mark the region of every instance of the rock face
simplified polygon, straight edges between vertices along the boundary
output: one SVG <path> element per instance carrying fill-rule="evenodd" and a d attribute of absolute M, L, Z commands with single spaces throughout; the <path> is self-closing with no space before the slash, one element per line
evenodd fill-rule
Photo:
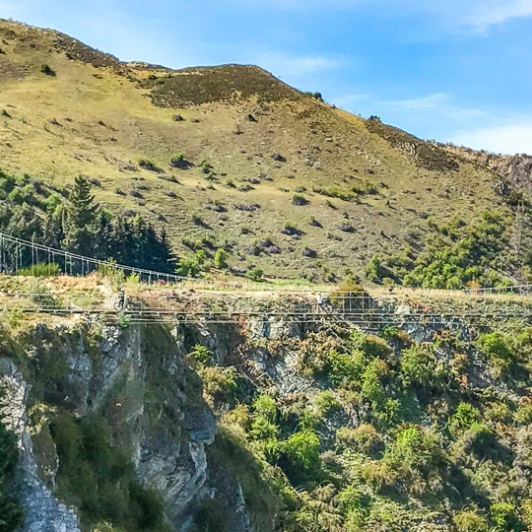
<path fill-rule="evenodd" d="M 80 530 L 79 520 L 74 510 L 59 502 L 38 475 L 38 468 L 33 444 L 28 427 L 26 411 L 26 406 L 28 395 L 28 385 L 12 361 L 3 357 L 0 361 L 0 388 L 2 392 L 0 406 L 0 410 L 7 428 L 13 430 L 19 438 L 20 456 L 20 488 L 21 500 L 26 512 L 25 530 L 29 532 L 40 532 L 46 530 L 61 532 L 74 532 Z"/>
<path fill-rule="evenodd" d="M 88 325 L 70 329 L 64 327 L 52 329 L 40 324 L 28 337 L 35 344 L 26 346 L 31 359 L 39 361 L 48 338 L 55 337 L 54 357 L 66 362 L 65 371 L 54 391 L 52 382 L 35 383 L 36 391 L 43 386 L 56 403 L 66 406 L 79 420 L 96 412 L 104 412 L 110 423 L 119 427 L 123 443 L 131 449 L 131 458 L 141 484 L 158 490 L 164 500 L 168 522 L 175 530 L 186 531 L 192 526 L 193 511 L 213 490 L 207 485 L 208 467 L 205 446 L 213 442 L 216 430 L 215 416 L 201 397 L 201 381 L 186 365 L 184 359 L 186 343 L 181 333 L 176 332 L 173 338 L 162 326 L 100 329 L 100 342 L 89 345 L 86 334 Z M 20 450 L 20 487 L 21 499 L 26 512 L 25 531 L 81 531 L 78 512 L 60 502 L 54 493 L 59 460 L 52 439 L 52 450 L 40 448 L 42 438 L 33 438 L 31 432 L 48 431 L 48 427 L 31 427 L 28 410 L 38 402 L 32 395 L 31 370 L 24 376 L 11 359 L 1 358 L 0 363 L 0 387 L 3 392 L 0 408 L 7 426 L 18 434 Z M 238 486 L 233 486 L 235 493 L 227 495 L 236 503 L 241 503 Z M 157 411 L 147 404 L 157 395 Z M 241 514 L 246 505 L 239 504 L 234 515 Z M 237 530 L 252 530 L 246 525 Z M 47 466 L 43 467 L 45 453 Z"/>

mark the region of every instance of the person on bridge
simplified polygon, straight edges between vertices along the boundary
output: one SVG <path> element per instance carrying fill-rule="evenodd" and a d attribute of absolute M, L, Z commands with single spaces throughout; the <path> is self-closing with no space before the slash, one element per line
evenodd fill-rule
<path fill-rule="evenodd" d="M 324 297 L 321 293 L 318 293 L 317 296 L 317 305 L 316 312 L 319 313 L 323 311 L 324 309 L 325 298 Z"/>
<path fill-rule="evenodd" d="M 118 303 L 117 301 L 118 308 L 119 310 L 123 310 L 125 306 L 125 289 L 123 288 L 121 288 L 118 295 Z"/>

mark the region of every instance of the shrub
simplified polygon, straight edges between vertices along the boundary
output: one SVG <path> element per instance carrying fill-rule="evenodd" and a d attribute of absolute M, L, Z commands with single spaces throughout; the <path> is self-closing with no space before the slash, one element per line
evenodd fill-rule
<path fill-rule="evenodd" d="M 402 351 L 400 363 L 401 371 L 406 385 L 411 383 L 423 385 L 428 383 L 433 379 L 436 365 L 436 359 L 431 345 L 416 345 Z"/>
<path fill-rule="evenodd" d="M 170 161 L 170 165 L 175 168 L 183 169 L 187 169 L 190 168 L 191 164 L 188 160 L 187 162 L 186 155 L 183 153 L 178 153 L 172 157 Z"/>
<path fill-rule="evenodd" d="M 246 272 L 246 277 L 252 281 L 257 282 L 262 282 L 263 280 L 264 275 L 264 271 L 258 267 L 254 267 L 252 268 Z"/>
<path fill-rule="evenodd" d="M 294 194 L 292 198 L 292 204 L 298 206 L 304 206 L 309 204 L 310 203 L 308 199 L 306 199 L 303 195 L 299 194 Z"/>
<path fill-rule="evenodd" d="M 333 350 L 328 353 L 327 358 L 327 362 L 325 368 L 325 372 L 333 385 L 340 386 L 346 386 L 354 382 L 359 380 L 364 368 L 366 362 L 364 359 L 363 354 L 359 352 L 355 352 L 351 355 L 337 352 Z"/>
<path fill-rule="evenodd" d="M 337 439 L 341 442 L 348 448 L 353 448 L 357 451 L 372 455 L 378 452 L 382 449 L 382 439 L 380 435 L 373 425 L 369 424 L 362 424 L 354 429 L 343 427 L 338 430 L 336 434 Z"/>
<path fill-rule="evenodd" d="M 320 442 L 316 433 L 311 430 L 304 430 L 293 434 L 284 442 L 283 449 L 287 456 L 296 467 L 301 468 L 307 472 L 317 471 L 319 468 L 320 459 L 319 461 Z"/>
<path fill-rule="evenodd" d="M 146 170 L 156 172 L 161 172 L 161 169 L 152 161 L 148 159 L 140 159 L 138 163 L 140 167 Z"/>
<path fill-rule="evenodd" d="M 519 406 L 517 411 L 515 415 L 516 420 L 520 423 L 528 425 L 528 424 L 532 424 L 532 404 L 525 404 Z"/>
<path fill-rule="evenodd" d="M 190 253 L 185 257 L 181 258 L 178 262 L 176 270 L 177 274 L 184 277 L 198 277 L 199 274 L 209 269 L 209 264 L 203 250 L 199 250 L 194 253 Z"/>
<path fill-rule="evenodd" d="M 203 365 L 210 365 L 213 360 L 213 353 L 206 347 L 198 344 L 194 346 L 194 347 L 190 354 L 191 357 L 198 362 Z"/>
<path fill-rule="evenodd" d="M 471 509 L 459 511 L 453 518 L 453 522 L 458 532 L 488 532 L 489 527 L 487 519 L 479 514 L 475 508 L 471 508 Z"/>
<path fill-rule="evenodd" d="M 273 424 L 277 422 L 278 409 L 275 401 L 270 395 L 262 394 L 256 398 L 253 402 L 253 408 L 256 414 L 263 417 Z"/>
<path fill-rule="evenodd" d="M 213 261 L 214 262 L 214 266 L 219 269 L 225 269 L 228 267 L 227 260 L 229 256 L 229 253 L 222 248 L 220 248 L 216 250 Z"/>
<path fill-rule="evenodd" d="M 452 436 L 456 438 L 461 434 L 472 427 L 474 424 L 479 422 L 480 418 L 480 411 L 472 405 L 468 403 L 461 402 L 457 407 L 455 413 L 449 418 L 448 425 L 448 429 Z"/>
<path fill-rule="evenodd" d="M 369 358 L 386 358 L 392 351 L 390 347 L 384 339 L 372 334 L 367 334 L 359 332 L 355 332 L 350 336 L 355 349 L 359 349 L 365 353 Z M 348 291 L 343 294 L 359 294 L 364 293 L 362 287 L 354 283 L 349 284 L 344 283 L 340 286 L 340 290 L 347 289 Z"/>
<path fill-rule="evenodd" d="M 37 263 L 31 266 L 17 270 L 17 274 L 23 276 L 45 277 L 58 276 L 62 273 L 59 265 L 54 263 Z"/>
<path fill-rule="evenodd" d="M 516 515 L 514 506 L 509 503 L 497 503 L 490 506 L 491 517 L 496 526 L 498 531 L 507 531 L 516 532 L 520 530 L 525 530 L 525 528 Z"/>
<path fill-rule="evenodd" d="M 262 415 L 257 415 L 252 422 L 250 433 L 255 439 L 264 440 L 270 440 L 277 437 L 279 431 L 279 427 L 275 424 Z"/>
<path fill-rule="evenodd" d="M 383 266 L 380 257 L 377 255 L 373 255 L 370 260 L 369 264 L 364 268 L 364 272 L 369 281 L 377 282 L 386 276 L 386 270 Z"/>
<path fill-rule="evenodd" d="M 233 367 L 205 367 L 200 372 L 204 386 L 204 391 L 209 395 L 217 402 L 232 402 L 235 398 L 238 391 L 237 370 Z"/>
<path fill-rule="evenodd" d="M 200 168 L 202 173 L 207 174 L 207 175 L 213 173 L 213 169 L 214 169 L 213 165 L 208 162 L 207 160 L 203 160 L 201 163 Z"/>
<path fill-rule="evenodd" d="M 339 410 L 341 406 L 331 391 L 323 391 L 315 398 L 315 403 L 318 408 L 323 415 L 327 415 Z"/>
<path fill-rule="evenodd" d="M 386 393 L 381 379 L 387 374 L 387 366 L 385 362 L 379 359 L 375 359 L 367 366 L 362 376 L 362 387 L 361 391 L 363 398 L 370 402 L 373 408 L 380 411 L 384 406 L 386 398 Z"/>
<path fill-rule="evenodd" d="M 44 74 L 52 77 L 56 76 L 56 72 L 47 64 L 43 64 L 40 69 L 41 73 L 45 73 Z"/>
<path fill-rule="evenodd" d="M 495 332 L 479 335 L 476 345 L 480 352 L 484 354 L 496 367 L 500 371 L 504 370 L 511 364 L 514 359 L 514 352 L 507 337 L 501 333 Z"/>

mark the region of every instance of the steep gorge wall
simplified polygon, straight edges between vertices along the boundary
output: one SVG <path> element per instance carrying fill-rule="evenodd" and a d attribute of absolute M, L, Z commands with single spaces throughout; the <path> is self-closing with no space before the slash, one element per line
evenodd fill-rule
<path fill-rule="evenodd" d="M 204 498 L 212 497 L 205 446 L 213 442 L 216 430 L 215 416 L 202 398 L 200 378 L 186 365 L 184 358 L 188 348 L 184 331 L 170 332 L 166 327 L 154 325 L 121 329 L 117 327 L 102 328 L 95 324 L 49 326 L 38 324 L 30 329 L 16 335 L 16 340 L 4 337 L 0 369 L 3 394 L 1 408 L 6 425 L 17 433 L 21 450 L 21 497 L 26 513 L 25 531 L 53 530 L 72 531 L 93 526 L 95 517 L 105 518 L 105 511 L 90 509 L 87 515 L 58 501 L 87 504 L 79 499 L 79 487 L 72 488 L 72 477 L 79 471 L 62 471 L 61 449 L 66 443 L 60 441 L 63 428 L 73 422 L 77 424 L 93 423 L 112 447 L 125 450 L 134 466 L 138 482 L 162 495 L 168 527 L 175 530 L 187 530 L 193 526 L 193 514 Z M 235 530 L 251 529 L 236 483 L 229 478 L 224 482 L 234 506 L 232 512 Z"/>

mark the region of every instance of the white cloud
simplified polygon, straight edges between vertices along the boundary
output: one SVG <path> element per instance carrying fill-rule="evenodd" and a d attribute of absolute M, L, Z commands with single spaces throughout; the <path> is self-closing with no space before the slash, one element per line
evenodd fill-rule
<path fill-rule="evenodd" d="M 512 124 L 490 127 L 468 131 L 463 131 L 450 136 L 450 140 L 455 144 L 470 147 L 476 149 L 484 149 L 491 152 L 507 154 L 526 153 L 532 155 L 532 117 L 528 123 Z"/>
<path fill-rule="evenodd" d="M 493 0 L 491 1 L 474 2 L 470 13 L 466 9 L 462 22 L 480 31 L 485 31 L 491 27 L 514 19 L 532 16 L 532 0 Z"/>
<path fill-rule="evenodd" d="M 249 62 L 259 65 L 277 76 L 298 77 L 339 68 L 345 64 L 345 60 L 340 57 L 327 56 L 323 55 L 309 56 L 295 56 L 277 52 L 260 52 L 249 56 Z"/>

